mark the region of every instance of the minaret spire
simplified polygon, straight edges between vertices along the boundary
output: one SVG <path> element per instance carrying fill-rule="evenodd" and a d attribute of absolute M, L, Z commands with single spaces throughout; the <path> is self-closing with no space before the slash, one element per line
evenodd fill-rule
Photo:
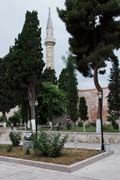
<path fill-rule="evenodd" d="M 50 7 L 49 10 L 47 23 L 46 32 L 45 46 L 46 44 L 46 67 L 49 68 L 54 69 L 54 52 L 55 40 L 53 36 L 53 26 L 52 21 Z"/>
<path fill-rule="evenodd" d="M 51 16 L 51 12 L 49 7 L 49 11 L 47 24 L 47 28 L 53 28 Z"/>

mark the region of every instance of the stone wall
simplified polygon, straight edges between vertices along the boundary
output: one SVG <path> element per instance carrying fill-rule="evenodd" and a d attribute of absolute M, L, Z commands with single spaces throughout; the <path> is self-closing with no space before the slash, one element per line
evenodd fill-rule
<path fill-rule="evenodd" d="M 94 133 L 90 133 L 74 132 L 61 132 L 58 131 L 54 133 L 62 133 L 64 135 L 68 135 L 68 142 L 74 142 L 76 141 L 78 143 L 100 143 L 101 141 L 101 134 Z M 120 133 L 104 133 L 104 142 L 106 143 L 115 144 L 119 144 L 120 142 Z M 0 142 L 8 142 L 9 140 L 9 136 L 10 130 L 0 130 Z M 23 138 L 23 136 L 25 131 L 18 131 L 21 132 L 22 140 Z M 53 133 L 53 131 L 49 131 L 48 133 Z"/>
<path fill-rule="evenodd" d="M 73 142 L 75 141 L 79 143 L 101 143 L 101 134 L 93 133 L 81 133 L 78 132 L 74 133 L 68 133 L 68 142 Z M 119 144 L 120 142 L 120 134 L 118 133 L 104 133 L 104 142 L 106 143 L 115 144 Z"/>

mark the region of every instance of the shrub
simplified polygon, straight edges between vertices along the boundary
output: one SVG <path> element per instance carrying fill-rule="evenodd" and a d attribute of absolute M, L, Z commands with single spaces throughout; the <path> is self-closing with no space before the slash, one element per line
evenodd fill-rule
<path fill-rule="evenodd" d="M 27 155 L 30 154 L 30 148 L 27 148 L 25 151 L 26 156 Z"/>
<path fill-rule="evenodd" d="M 61 136 L 61 134 L 48 134 L 44 132 L 40 132 L 37 137 L 37 139 L 35 139 L 35 146 L 39 152 L 40 151 L 42 154 L 42 155 L 50 157 L 57 157 L 61 155 L 64 145 L 67 139 L 67 136 Z M 37 145 L 36 143 L 37 141 Z"/>
<path fill-rule="evenodd" d="M 83 127 L 83 122 L 82 121 L 78 121 L 78 125 L 79 127 Z"/>
<path fill-rule="evenodd" d="M 94 122 L 90 122 L 90 126 L 96 127 L 96 121 L 92 121 Z"/>
<path fill-rule="evenodd" d="M 18 132 L 12 132 L 14 131 L 10 132 L 9 136 L 13 146 L 19 146 L 21 138 L 20 133 Z"/>
<path fill-rule="evenodd" d="M 7 153 L 8 152 L 11 152 L 13 148 L 13 145 L 8 145 L 6 148 Z"/>

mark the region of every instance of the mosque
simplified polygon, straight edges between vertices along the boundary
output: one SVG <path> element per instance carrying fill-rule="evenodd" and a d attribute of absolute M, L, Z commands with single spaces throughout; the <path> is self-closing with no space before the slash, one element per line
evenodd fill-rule
<path fill-rule="evenodd" d="M 55 40 L 53 32 L 53 27 L 51 15 L 50 9 L 49 8 L 48 21 L 47 19 L 46 36 L 45 40 L 46 52 L 46 68 L 49 68 L 54 69 L 54 47 L 56 43 Z M 84 96 L 86 100 L 88 108 L 88 112 L 89 120 L 92 121 L 96 121 L 97 117 L 97 111 L 98 103 L 97 90 L 95 89 L 85 89 L 87 90 L 82 89 L 78 89 L 78 96 L 80 97 Z M 103 120 L 106 120 L 107 118 L 107 96 L 109 91 L 107 87 L 105 88 L 103 88 Z M 10 111 L 7 115 L 7 117 L 12 116 L 17 109 L 14 108 L 10 110 Z"/>
<path fill-rule="evenodd" d="M 51 15 L 50 9 L 49 8 L 48 21 L 47 19 L 46 36 L 45 40 L 46 52 L 46 68 L 49 68 L 54 69 L 54 47 L 56 43 L 55 40 L 53 32 L 54 29 L 53 28 L 52 20 Z M 97 111 L 98 103 L 97 90 L 95 89 L 91 89 L 83 90 L 79 89 L 78 92 L 79 97 L 82 96 L 84 96 L 86 100 L 88 107 L 88 112 L 89 120 L 91 121 L 95 121 L 97 117 Z M 103 120 L 106 120 L 107 118 L 107 96 L 109 91 L 107 87 L 105 88 L 103 88 Z"/>

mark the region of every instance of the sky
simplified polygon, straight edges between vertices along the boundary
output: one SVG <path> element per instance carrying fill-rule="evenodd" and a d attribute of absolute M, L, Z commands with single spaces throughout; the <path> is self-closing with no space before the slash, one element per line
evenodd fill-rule
<path fill-rule="evenodd" d="M 69 36 L 70 36 L 66 30 L 64 23 L 62 22 L 58 16 L 56 9 L 56 7 L 63 8 L 64 8 L 64 0 L 13 0 L 5 0 L 1 2 L 0 9 L 0 57 L 1 57 L 5 56 L 8 52 L 10 46 L 14 45 L 14 41 L 15 39 L 21 31 L 25 20 L 25 15 L 27 10 L 31 11 L 36 9 L 38 13 L 38 17 L 40 21 L 40 25 L 42 29 L 42 43 L 44 59 L 45 62 L 45 47 L 44 42 L 46 33 L 46 29 L 48 14 L 48 10 L 50 6 L 52 19 L 54 30 L 54 35 L 56 42 L 54 53 L 55 58 L 54 59 L 54 65 L 57 76 L 58 77 L 63 67 L 65 66 L 63 62 L 62 57 L 65 56 L 67 57 L 69 44 L 68 46 L 68 40 Z M 79 73 L 77 73 L 78 81 L 79 85 L 78 85 L 80 89 L 89 89 L 94 88 L 94 84 L 93 79 L 89 78 L 85 78 Z M 102 87 L 106 87 L 108 83 L 109 74 L 111 66 L 109 62 L 107 69 L 106 74 L 101 76 L 101 74 L 99 77 L 100 83 Z M 120 55 L 120 51 L 116 53 Z"/>

